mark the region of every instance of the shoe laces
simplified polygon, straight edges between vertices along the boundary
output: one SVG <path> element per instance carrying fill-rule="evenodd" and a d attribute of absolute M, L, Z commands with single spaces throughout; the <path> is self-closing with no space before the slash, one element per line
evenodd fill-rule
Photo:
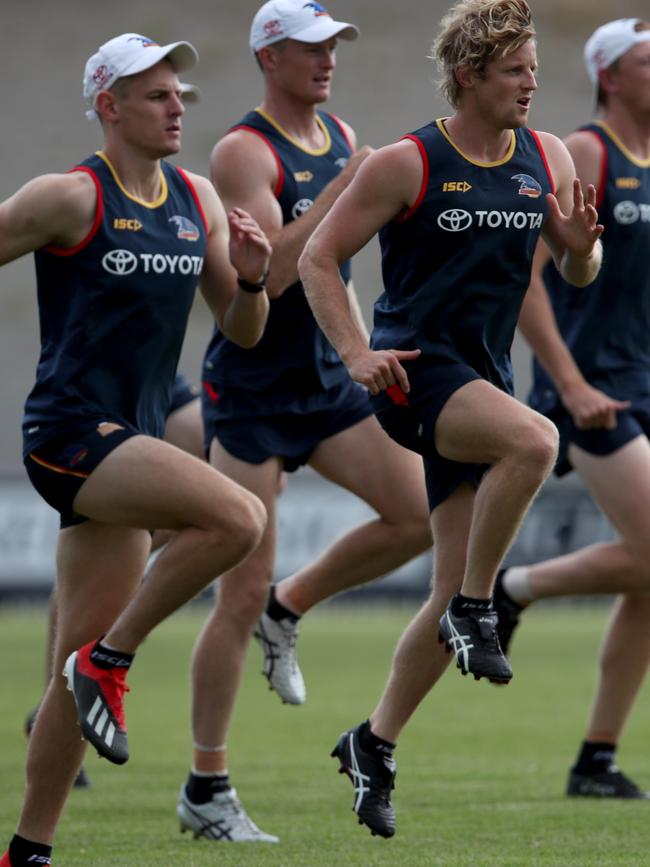
<path fill-rule="evenodd" d="M 103 669 L 100 679 L 101 687 L 107 701 L 117 721 L 119 728 L 125 731 L 124 695 L 131 691 L 126 681 L 128 669 L 124 667 L 116 667 L 108 669 Z"/>

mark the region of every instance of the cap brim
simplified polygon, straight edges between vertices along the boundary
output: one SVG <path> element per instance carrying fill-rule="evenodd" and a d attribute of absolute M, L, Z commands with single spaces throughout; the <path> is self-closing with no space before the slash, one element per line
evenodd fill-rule
<path fill-rule="evenodd" d="M 291 34 L 288 38 L 298 41 L 309 43 L 316 43 L 323 42 L 335 37 L 350 41 L 356 40 L 359 35 L 359 29 L 354 25 L 344 22 L 339 22 L 323 17 L 310 26 L 296 33 Z"/>
<path fill-rule="evenodd" d="M 200 89 L 194 85 L 189 83 L 182 82 L 180 83 L 181 97 L 184 103 L 197 103 L 200 99 Z"/>
<path fill-rule="evenodd" d="M 141 58 L 122 71 L 120 77 L 137 74 L 150 68 L 165 59 L 169 60 L 176 72 L 186 71 L 194 67 L 198 60 L 198 54 L 195 48 L 188 42 L 177 42 L 162 46 L 152 46 L 148 48 Z"/>

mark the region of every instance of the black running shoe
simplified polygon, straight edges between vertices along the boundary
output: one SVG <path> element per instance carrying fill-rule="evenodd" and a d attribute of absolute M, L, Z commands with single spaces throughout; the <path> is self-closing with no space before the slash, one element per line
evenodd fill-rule
<path fill-rule="evenodd" d="M 90 657 L 96 642 L 90 642 L 68 657 L 63 672 L 68 681 L 68 688 L 72 691 L 83 736 L 94 746 L 99 755 L 116 764 L 123 764 L 128 760 L 129 754 L 126 727 L 124 716 L 124 697 L 129 688 L 126 683 L 127 668 L 120 667 L 105 669 L 95 666 Z"/>
<path fill-rule="evenodd" d="M 512 679 L 512 670 L 508 661 L 501 649 L 497 632 L 498 617 L 494 610 L 468 608 L 462 616 L 455 616 L 452 611 L 453 598 L 439 622 L 439 642 L 444 643 L 448 652 L 455 652 L 457 666 L 464 676 L 471 672 L 476 680 L 486 676 L 493 683 L 506 684 Z"/>
<path fill-rule="evenodd" d="M 91 787 L 91 781 L 83 765 L 82 764 L 73 784 L 74 788 L 87 788 Z M 39 706 L 36 706 L 27 716 L 24 723 L 24 732 L 26 737 L 29 738 L 35 722 Z"/>
<path fill-rule="evenodd" d="M 390 798 L 391 791 L 394 787 L 396 768 L 392 753 L 378 754 L 374 756 L 361 748 L 359 734 L 362 724 L 343 733 L 330 755 L 340 760 L 339 773 L 347 774 L 353 785 L 355 796 L 352 810 L 359 816 L 359 823 L 367 825 L 373 836 L 378 835 L 390 839 L 395 833 L 395 815 Z"/>
<path fill-rule="evenodd" d="M 570 772 L 566 790 L 566 795 L 574 797 L 618 798 L 621 799 L 650 799 L 650 792 L 643 791 L 613 764 L 608 770 L 590 774 L 579 774 L 572 770 Z"/>
<path fill-rule="evenodd" d="M 513 633 L 519 624 L 520 616 L 523 607 L 513 600 L 505 590 L 503 586 L 503 577 L 506 569 L 500 569 L 497 574 L 493 596 L 493 605 L 498 617 L 497 631 L 500 645 L 504 654 L 508 653 L 509 648 Z"/>

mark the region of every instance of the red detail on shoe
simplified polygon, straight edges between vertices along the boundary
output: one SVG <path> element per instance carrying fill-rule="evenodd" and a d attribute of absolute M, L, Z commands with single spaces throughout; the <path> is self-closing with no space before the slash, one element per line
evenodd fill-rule
<path fill-rule="evenodd" d="M 394 404 L 404 406 L 409 406 L 407 395 L 405 393 L 398 384 L 390 385 L 386 390 L 386 394 L 390 397 Z"/>
<path fill-rule="evenodd" d="M 99 686 L 104 698 L 117 722 L 118 726 L 122 731 L 126 731 L 124 704 L 124 695 L 131 690 L 126 683 L 128 668 L 124 667 L 116 667 L 108 669 L 99 668 L 89 658 L 97 642 L 91 641 L 76 652 L 76 667 L 79 673 L 96 681 Z"/>
<path fill-rule="evenodd" d="M 13 867 L 9 858 L 9 854 L 8 849 L 0 859 L 0 867 Z"/>

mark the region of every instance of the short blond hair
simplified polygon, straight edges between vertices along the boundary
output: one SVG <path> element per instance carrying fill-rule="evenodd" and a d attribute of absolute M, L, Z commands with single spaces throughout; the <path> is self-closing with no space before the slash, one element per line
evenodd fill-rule
<path fill-rule="evenodd" d="M 526 0 L 460 0 L 442 19 L 439 33 L 433 44 L 431 56 L 440 65 L 443 76 L 439 83 L 442 93 L 453 107 L 457 108 L 462 90 L 456 78 L 456 67 L 462 67 L 482 78 L 485 74 L 486 65 L 499 53 L 505 55 L 512 53 L 536 36 L 531 10 Z"/>

